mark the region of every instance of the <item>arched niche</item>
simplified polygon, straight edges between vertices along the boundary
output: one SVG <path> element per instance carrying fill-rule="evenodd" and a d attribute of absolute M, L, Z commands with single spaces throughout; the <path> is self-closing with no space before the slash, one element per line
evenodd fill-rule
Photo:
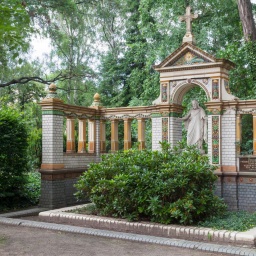
<path fill-rule="evenodd" d="M 193 81 L 189 83 L 186 81 L 182 83 L 181 83 L 175 88 L 170 96 L 170 101 L 175 104 L 182 105 L 182 102 L 184 97 L 187 92 L 194 88 L 198 86 L 199 87 L 205 92 L 207 99 L 207 101 L 210 101 L 210 94 L 206 86 L 198 81 L 194 80 Z"/>

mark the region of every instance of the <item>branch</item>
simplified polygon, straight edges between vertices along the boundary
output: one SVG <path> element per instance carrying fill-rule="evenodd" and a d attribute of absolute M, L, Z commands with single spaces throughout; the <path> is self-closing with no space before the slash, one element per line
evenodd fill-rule
<path fill-rule="evenodd" d="M 65 74 L 61 73 L 52 79 L 47 80 L 37 76 L 31 77 L 23 77 L 16 79 L 14 79 L 8 82 L 4 83 L 0 83 L 0 88 L 1 88 L 16 84 L 25 84 L 32 81 L 44 84 L 49 84 L 53 83 L 57 81 L 63 81 L 79 77 L 87 77 L 91 78 L 94 76 L 87 74 L 88 75 L 82 74 Z"/>

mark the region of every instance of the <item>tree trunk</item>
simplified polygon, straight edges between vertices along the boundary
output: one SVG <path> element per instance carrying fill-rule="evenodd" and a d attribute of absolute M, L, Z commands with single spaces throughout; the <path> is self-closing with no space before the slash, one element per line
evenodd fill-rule
<path fill-rule="evenodd" d="M 238 2 L 238 8 L 241 22 L 242 22 L 243 31 L 245 40 L 248 41 L 253 40 L 251 41 L 256 41 L 256 32 L 255 23 L 253 18 L 252 9 L 252 5 L 250 1 L 251 0 L 237 0 Z"/>

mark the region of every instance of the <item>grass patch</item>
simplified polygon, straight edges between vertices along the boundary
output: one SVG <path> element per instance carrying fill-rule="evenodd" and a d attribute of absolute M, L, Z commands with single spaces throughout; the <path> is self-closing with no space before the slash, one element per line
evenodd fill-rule
<path fill-rule="evenodd" d="M 228 212 L 226 213 L 222 216 L 215 216 L 210 218 L 205 221 L 200 222 L 199 221 L 198 226 L 203 227 L 207 227 L 218 230 L 242 231 L 245 231 L 250 229 L 256 226 L 256 212 L 254 213 L 249 213 L 244 211 L 240 211 L 238 212 Z"/>
<path fill-rule="evenodd" d="M 0 236 L 0 245 L 4 244 L 6 241 L 7 240 L 6 237 L 2 236 Z"/>
<path fill-rule="evenodd" d="M 79 214 L 92 215 L 99 215 L 99 213 L 95 205 L 93 204 L 87 204 L 87 205 L 81 208 L 75 209 L 70 211 L 70 212 Z"/>

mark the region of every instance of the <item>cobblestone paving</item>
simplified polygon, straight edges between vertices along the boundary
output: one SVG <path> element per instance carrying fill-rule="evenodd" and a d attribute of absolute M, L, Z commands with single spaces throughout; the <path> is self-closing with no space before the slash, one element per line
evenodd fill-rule
<path fill-rule="evenodd" d="M 0 256 L 7 256 L 70 256 L 68 255 L 76 256 L 80 255 L 87 256 L 158 256 L 224 256 L 224 253 L 220 253 L 201 251 L 190 249 L 189 243 L 183 245 L 188 247 L 186 248 L 179 248 L 166 245 L 161 245 L 154 243 L 144 243 L 137 241 L 131 241 L 111 238 L 111 234 L 107 237 L 92 236 L 90 235 L 66 232 L 64 227 L 59 226 L 59 230 L 33 228 L 24 226 L 0 224 Z M 153 237 L 150 241 L 157 242 Z"/>
<path fill-rule="evenodd" d="M 113 239 L 126 240 L 119 243 L 130 243 L 131 249 L 135 248 L 133 244 L 140 244 L 142 248 L 155 245 L 155 246 L 159 246 L 158 250 L 167 250 L 167 251 L 156 254 L 148 254 L 154 252 L 150 250 L 144 254 L 140 254 L 127 252 L 128 254 L 103 254 L 106 255 L 183 255 L 223 255 L 227 254 L 232 255 L 241 255 L 256 256 L 256 249 L 237 247 L 233 246 L 199 242 L 187 241 L 187 240 L 163 238 L 150 236 L 102 230 L 59 224 L 39 222 L 29 220 L 13 219 L 0 217 L 1 228 L 0 229 L 0 235 L 4 236 L 3 230 L 2 226 L 16 229 L 12 235 L 16 235 L 29 227 L 32 227 L 36 229 L 29 229 L 31 234 L 30 239 L 40 236 L 35 243 L 41 242 L 40 235 L 46 231 L 38 230 L 39 228 L 44 229 L 51 230 L 55 232 L 65 232 L 66 240 L 67 245 L 73 238 L 73 236 L 77 236 L 86 235 L 84 239 L 87 241 L 88 237 L 95 240 L 95 242 L 104 240 L 105 238 L 109 238 L 112 240 L 106 243 L 109 245 L 106 249 L 107 252 L 114 250 L 111 246 L 111 242 Z M 0 255 L 49 255 L 47 254 L 26 254 L 28 252 L 24 252 L 25 254 L 6 254 L 8 249 L 4 247 L 0 250 Z M 188 248 L 191 250 L 184 252 L 180 252 L 180 254 L 172 254 L 173 250 L 176 251 L 181 248 L 185 250 L 184 248 Z M 29 240 L 29 246 L 31 246 L 32 240 Z M 102 254 L 94 254 L 87 254 L 90 255 L 104 255 Z M 88 255 L 86 254 L 72 254 L 74 255 Z M 66 254 L 60 253 L 63 255 L 72 255 L 70 254 Z M 60 254 L 48 254 L 51 255 L 60 255 Z M 214 252 L 211 254 L 207 253 L 209 252 Z M 166 254 L 168 250 L 169 254 Z M 3 249 L 6 250 L 1 252 Z"/>

